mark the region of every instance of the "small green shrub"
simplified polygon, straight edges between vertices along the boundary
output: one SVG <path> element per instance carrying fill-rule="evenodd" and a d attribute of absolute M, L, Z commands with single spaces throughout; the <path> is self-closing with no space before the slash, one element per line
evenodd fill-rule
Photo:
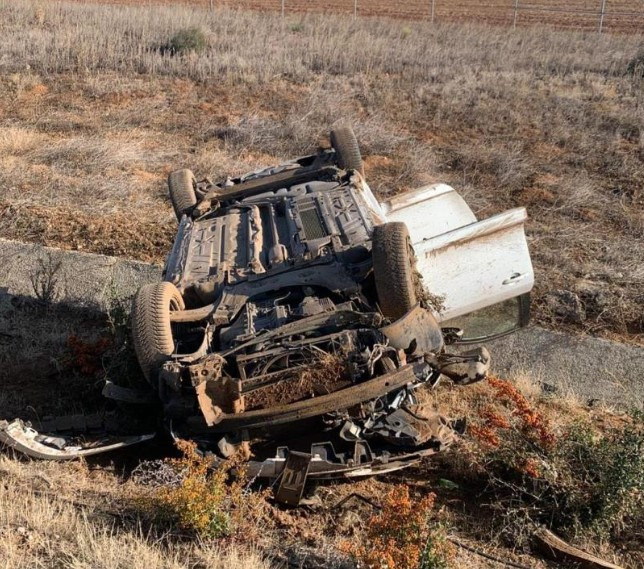
<path fill-rule="evenodd" d="M 594 436 L 589 425 L 579 424 L 574 426 L 563 441 L 555 458 L 555 463 L 560 462 L 567 467 L 569 479 L 561 513 L 557 519 L 563 525 L 581 532 L 590 530 L 602 536 L 611 537 L 620 534 L 626 525 L 636 517 L 641 517 L 644 506 L 644 429 L 637 423 L 620 428 L 611 428 L 600 437 Z"/>
<path fill-rule="evenodd" d="M 259 527 L 258 521 L 262 515 L 269 489 L 262 492 L 250 492 L 244 466 L 244 457 L 240 454 L 230 459 L 217 468 L 213 469 L 210 462 L 198 453 L 195 444 L 187 441 L 179 441 L 177 445 L 182 454 L 181 458 L 168 460 L 169 464 L 181 478 L 179 484 L 160 487 L 153 503 L 156 513 L 161 519 L 170 520 L 181 528 L 206 539 L 218 539 L 226 537 L 235 537 L 241 540 L 247 539 L 251 541 L 257 538 Z M 233 469 L 236 474 L 230 480 Z"/>
<path fill-rule="evenodd" d="M 640 49 L 636 55 L 630 60 L 627 66 L 626 71 L 627 75 L 631 75 L 640 78 L 644 78 L 644 49 Z"/>
<path fill-rule="evenodd" d="M 170 39 L 167 49 L 171 54 L 184 54 L 192 52 L 196 52 L 198 53 L 204 50 L 208 44 L 204 32 L 199 28 L 193 27 L 180 30 Z"/>
<path fill-rule="evenodd" d="M 592 418 L 559 418 L 561 424 L 555 430 L 539 409 L 529 401 L 511 384 L 494 378 L 488 378 L 495 398 L 478 410 L 469 427 L 473 445 L 462 450 L 485 486 L 484 492 L 490 493 L 500 512 L 506 534 L 515 544 L 529 535 L 535 526 L 544 525 L 567 537 L 594 536 L 609 540 L 615 540 L 629 528 L 640 527 L 644 520 L 644 415 L 635 411 L 630 416 L 598 426 Z"/>

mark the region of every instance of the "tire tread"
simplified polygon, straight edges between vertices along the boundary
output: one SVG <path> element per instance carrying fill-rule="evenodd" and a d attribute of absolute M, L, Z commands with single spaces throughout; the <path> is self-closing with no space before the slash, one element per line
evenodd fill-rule
<path fill-rule="evenodd" d="M 343 126 L 332 130 L 330 134 L 331 144 L 337 154 L 339 166 L 344 169 L 351 169 L 359 171 L 364 176 L 364 166 L 359 146 L 353 130 L 350 126 Z"/>
<path fill-rule="evenodd" d="M 183 215 L 190 212 L 197 202 L 196 193 L 194 188 L 195 180 L 194 174 L 189 169 L 182 169 L 171 172 L 168 177 L 168 184 L 170 197 L 177 219 L 180 220 Z"/>
<path fill-rule="evenodd" d="M 162 282 L 142 286 L 137 293 L 133 301 L 132 320 L 132 329 L 133 341 L 138 360 L 147 381 L 154 386 L 158 372 L 160 367 L 174 351 L 174 343 L 170 321 L 170 309 L 172 302 L 176 303 L 179 309 L 184 309 L 184 304 L 181 295 L 174 285 L 168 282 Z"/>
<path fill-rule="evenodd" d="M 410 253 L 409 233 L 405 224 L 401 222 L 390 222 L 374 227 L 372 242 L 373 250 L 372 249 L 375 283 L 381 309 L 384 315 L 390 318 L 398 319 L 417 304 L 417 298 L 414 283 L 414 260 Z"/>

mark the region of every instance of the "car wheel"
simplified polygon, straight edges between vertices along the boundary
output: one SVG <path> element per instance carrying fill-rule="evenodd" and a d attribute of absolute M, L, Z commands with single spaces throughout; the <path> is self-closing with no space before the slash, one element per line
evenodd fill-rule
<path fill-rule="evenodd" d="M 336 153 L 338 165 L 343 169 L 347 170 L 351 169 L 359 171 L 364 176 L 364 167 L 358 143 L 352 128 L 348 126 L 345 126 L 332 130 L 330 134 L 331 144 Z"/>
<path fill-rule="evenodd" d="M 374 227 L 372 243 L 373 269 L 377 295 L 382 314 L 387 317 L 395 320 L 401 317 L 417 304 L 414 279 L 414 255 L 407 226 L 401 222 L 390 222 Z"/>
<path fill-rule="evenodd" d="M 185 306 L 181 294 L 173 284 L 168 282 L 161 282 L 142 286 L 138 291 L 133 301 L 132 320 L 132 333 L 134 346 L 138 360 L 147 381 L 156 389 L 159 370 L 164 362 L 173 354 L 175 347 L 170 318 L 170 312 L 176 310 L 183 310 Z"/>
<path fill-rule="evenodd" d="M 196 205 L 197 201 L 195 189 L 195 185 L 196 181 L 193 172 L 187 169 L 181 169 L 170 173 L 168 179 L 169 193 L 177 219 L 180 221 L 183 215 L 189 213 L 192 208 Z"/>

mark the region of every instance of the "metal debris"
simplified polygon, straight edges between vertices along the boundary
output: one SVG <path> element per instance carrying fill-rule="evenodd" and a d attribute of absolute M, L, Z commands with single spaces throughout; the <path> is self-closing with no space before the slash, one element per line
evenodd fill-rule
<path fill-rule="evenodd" d="M 195 441 L 199 452 L 218 462 L 241 451 L 248 459 L 249 476 L 279 478 L 278 499 L 293 505 L 299 501 L 307 479 L 350 478 L 400 470 L 450 446 L 460 432 L 459 424 L 419 405 L 416 390 L 435 387 L 445 376 L 462 386 L 484 378 L 491 361 L 485 348 L 458 353 L 473 317 L 478 341 L 527 324 L 525 296 L 532 287 L 533 274 L 523 228 L 527 213 L 521 207 L 480 222 L 455 190 L 443 184 L 423 187 L 379 203 L 367 184 L 358 144 L 349 126 L 331 132 L 331 148 L 276 166 L 219 181 L 199 180 L 187 169 L 169 174 L 170 197 L 179 223 L 176 238 L 163 272 L 163 281 L 142 286 L 134 299 L 132 315 L 133 344 L 150 389 L 138 390 L 107 382 L 102 394 L 120 403 L 147 405 L 145 414 L 175 437 Z M 62 459 L 91 455 L 151 439 L 153 433 L 131 436 L 121 430 L 81 429 L 62 418 L 59 425 L 36 430 L 18 421 L 1 424 L 0 439 L 31 456 Z M 480 309 L 496 309 L 487 335 Z"/>
<path fill-rule="evenodd" d="M 294 451 L 289 451 L 280 479 L 280 483 L 275 494 L 275 500 L 286 505 L 294 506 L 298 506 L 304 491 L 312 457 L 311 454 Z"/>
<path fill-rule="evenodd" d="M 67 460 L 104 453 L 147 441 L 155 437 L 156 432 L 132 436 L 111 436 L 107 435 L 91 439 L 85 439 L 69 438 L 61 436 L 57 433 L 52 435 L 42 434 L 32 428 L 29 424 L 18 419 L 11 422 L 0 421 L 0 442 L 22 453 L 34 458 L 46 460 Z"/>

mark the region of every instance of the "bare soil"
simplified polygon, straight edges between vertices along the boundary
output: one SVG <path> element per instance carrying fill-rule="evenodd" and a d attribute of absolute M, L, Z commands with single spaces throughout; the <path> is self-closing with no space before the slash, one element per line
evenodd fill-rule
<path fill-rule="evenodd" d="M 251 392 L 244 396 L 245 408 L 247 410 L 283 405 L 301 400 L 334 392 L 350 385 L 351 381 L 345 369 L 346 363 L 337 356 L 328 354 L 308 367 L 284 373 L 284 378 L 278 380 L 274 383 Z"/>
<path fill-rule="evenodd" d="M 287 15 L 310 13 L 327 13 L 351 15 L 355 13 L 360 17 L 382 17 L 409 20 L 420 20 L 431 21 L 432 17 L 436 23 L 476 22 L 509 27 L 515 24 L 515 0 L 459 0 L 458 4 L 445 0 L 411 0 L 395 3 L 385 0 L 331 0 L 320 4 L 303 0 L 216 0 L 155 0 L 154 4 L 184 4 L 203 7 L 226 6 L 237 9 L 280 12 L 283 6 Z M 533 0 L 519 3 L 516 21 L 518 27 L 535 25 L 555 27 L 559 29 L 598 30 L 601 5 L 595 0 Z M 640 0 L 609 0 L 604 4 L 603 32 L 641 33 L 644 28 L 644 11 Z M 147 0 L 111 0 L 116 4 L 144 4 Z"/>

